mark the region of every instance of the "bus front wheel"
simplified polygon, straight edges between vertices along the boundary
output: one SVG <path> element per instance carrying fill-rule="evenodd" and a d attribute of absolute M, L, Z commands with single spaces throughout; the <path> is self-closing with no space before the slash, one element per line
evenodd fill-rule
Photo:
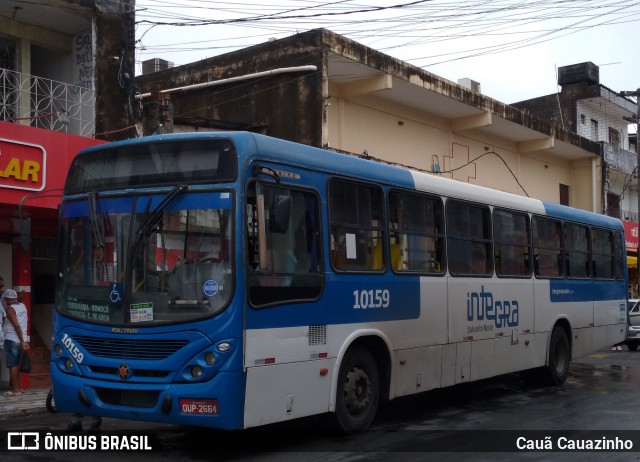
<path fill-rule="evenodd" d="M 377 363 L 371 353 L 363 347 L 355 347 L 348 350 L 343 360 L 338 377 L 335 414 L 339 429 L 345 433 L 349 433 L 367 429 L 373 420 L 377 411 L 380 395 L 380 381 Z"/>

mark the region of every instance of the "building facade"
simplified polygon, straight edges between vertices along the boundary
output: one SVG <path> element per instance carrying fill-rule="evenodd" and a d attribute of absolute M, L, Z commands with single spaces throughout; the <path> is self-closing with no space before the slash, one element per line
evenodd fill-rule
<path fill-rule="evenodd" d="M 23 387 L 48 386 L 48 368 L 56 263 L 57 208 L 69 165 L 79 149 L 110 140 L 137 136 L 135 126 L 133 72 L 134 28 L 134 0 L 44 0 L 37 2 L 3 0 L 0 4 L 0 271 L 7 287 L 14 287 L 29 309 L 29 331 L 34 361 L 32 374 L 23 374 Z M 8 382 L 8 371 L 4 367 L 0 369 L 0 388 Z"/>
<path fill-rule="evenodd" d="M 626 235 L 631 296 L 638 297 L 638 213 L 639 201 L 636 144 L 636 134 L 629 134 L 629 124 L 635 122 L 637 108 L 636 103 L 601 84 L 599 76 L 599 67 L 590 62 L 558 67 L 558 85 L 562 88 L 558 93 L 515 103 L 514 106 L 536 116 L 541 117 L 562 125 L 586 139 L 599 143 L 602 161 L 602 213 L 619 218 L 624 222 Z"/>
<path fill-rule="evenodd" d="M 145 109 L 145 133 L 160 133 L 165 131 L 246 129 L 315 146 L 367 156 L 506 191 L 602 212 L 602 158 L 600 145 L 562 126 L 481 94 L 477 84 L 469 88 L 447 80 L 324 29 L 318 29 L 258 45 L 205 60 L 140 76 L 138 80 L 142 94 L 138 97 Z"/>

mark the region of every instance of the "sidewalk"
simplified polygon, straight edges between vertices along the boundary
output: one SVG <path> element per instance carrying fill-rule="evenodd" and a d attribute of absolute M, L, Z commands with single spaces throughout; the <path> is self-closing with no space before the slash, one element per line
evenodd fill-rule
<path fill-rule="evenodd" d="M 3 394 L 6 390 L 0 390 L 0 419 L 5 419 L 13 417 L 38 414 L 48 412 L 46 408 L 46 399 L 49 389 L 47 388 L 34 388 L 27 390 L 19 396 L 4 396 Z"/>

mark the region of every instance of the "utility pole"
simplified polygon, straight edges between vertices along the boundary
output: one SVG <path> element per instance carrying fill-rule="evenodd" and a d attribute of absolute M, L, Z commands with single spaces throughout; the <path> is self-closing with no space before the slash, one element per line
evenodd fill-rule
<path fill-rule="evenodd" d="M 638 229 L 640 232 L 640 132 L 640 87 L 635 91 L 626 91 L 620 92 L 620 95 L 624 97 L 635 96 L 636 98 L 636 153 L 637 158 L 636 161 L 636 177 L 638 189 L 637 194 L 638 205 L 637 210 L 638 214 L 637 219 L 638 225 Z M 639 278 L 638 289 L 638 293 L 640 293 L 640 280 Z M 636 258 L 640 257 L 640 246 Z M 640 262 L 638 262 L 638 269 L 640 272 Z"/>

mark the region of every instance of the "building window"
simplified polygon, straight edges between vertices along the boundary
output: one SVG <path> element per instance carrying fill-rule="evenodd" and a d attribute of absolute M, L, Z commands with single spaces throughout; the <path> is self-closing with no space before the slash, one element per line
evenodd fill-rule
<path fill-rule="evenodd" d="M 586 118 L 585 114 L 581 114 L 580 116 L 581 122 L 582 125 L 586 124 Z"/>
<path fill-rule="evenodd" d="M 607 192 L 606 199 L 607 202 L 606 207 L 607 215 L 612 217 L 621 218 L 620 201 L 620 195 L 611 192 Z"/>
<path fill-rule="evenodd" d="M 13 121 L 16 117 L 16 106 L 19 84 L 17 71 L 17 47 L 15 41 L 5 37 L 0 36 L 0 69 L 5 69 L 14 72 L 3 72 L 0 76 L 0 120 Z"/>
<path fill-rule="evenodd" d="M 563 205 L 569 205 L 569 187 L 568 185 L 560 184 L 559 187 L 559 194 L 560 204 Z"/>
<path fill-rule="evenodd" d="M 621 139 L 620 132 L 616 129 L 609 127 L 608 130 L 608 138 L 609 136 L 608 142 L 613 145 L 617 146 L 621 146 Z"/>
<path fill-rule="evenodd" d="M 594 119 L 591 119 L 591 128 L 590 139 L 593 141 L 597 141 L 599 140 L 598 133 L 598 121 Z"/>
<path fill-rule="evenodd" d="M 17 70 L 17 50 L 16 41 L 8 38 L 0 36 L 0 68 L 15 71 Z"/>

